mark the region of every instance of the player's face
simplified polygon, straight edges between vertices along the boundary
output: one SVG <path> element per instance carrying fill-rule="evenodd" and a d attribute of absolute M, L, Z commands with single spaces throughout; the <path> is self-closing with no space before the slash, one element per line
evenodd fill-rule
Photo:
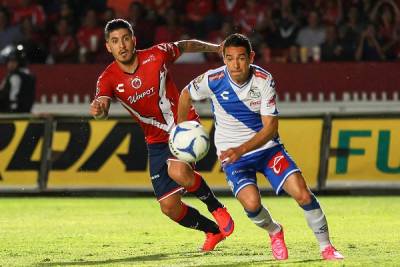
<path fill-rule="evenodd" d="M 226 47 L 224 53 L 224 62 L 228 69 L 229 73 L 231 77 L 236 83 L 241 84 L 247 81 L 249 75 L 250 69 L 250 65 L 254 60 L 254 53 L 255 52 L 251 51 L 250 56 L 247 52 L 245 47 L 230 47 Z"/>
<path fill-rule="evenodd" d="M 115 60 L 123 64 L 131 64 L 134 60 L 134 56 L 136 40 L 134 36 L 132 36 L 129 30 L 122 28 L 113 31 L 109 33 L 109 37 L 106 43 L 107 50 L 112 54 Z"/>

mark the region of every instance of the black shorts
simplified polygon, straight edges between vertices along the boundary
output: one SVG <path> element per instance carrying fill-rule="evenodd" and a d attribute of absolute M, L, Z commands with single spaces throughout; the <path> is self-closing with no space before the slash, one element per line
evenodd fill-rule
<path fill-rule="evenodd" d="M 179 191 L 183 191 L 185 189 L 175 182 L 168 174 L 168 167 L 167 163 L 168 159 L 174 158 L 170 151 L 167 143 L 158 143 L 156 144 L 148 144 L 148 149 L 150 168 L 150 172 L 151 180 L 155 195 L 159 201 Z"/>

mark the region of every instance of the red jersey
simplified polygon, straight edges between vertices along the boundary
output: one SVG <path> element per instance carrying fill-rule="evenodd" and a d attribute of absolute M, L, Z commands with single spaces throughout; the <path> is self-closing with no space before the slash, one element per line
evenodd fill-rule
<path fill-rule="evenodd" d="M 131 74 L 122 71 L 116 62 L 111 63 L 100 76 L 97 82 L 96 98 L 104 97 L 115 98 L 126 108 L 133 118 L 138 121 L 144 131 L 146 142 L 150 144 L 168 142 L 169 133 L 176 123 L 177 117 L 177 109 L 179 98 L 179 92 L 169 73 L 167 68 L 171 64 L 180 56 L 180 52 L 177 46 L 172 43 L 163 43 L 144 50 L 137 51 L 137 56 L 139 63 L 135 72 Z M 198 116 L 192 107 L 188 117 L 189 120 L 197 120 Z"/>

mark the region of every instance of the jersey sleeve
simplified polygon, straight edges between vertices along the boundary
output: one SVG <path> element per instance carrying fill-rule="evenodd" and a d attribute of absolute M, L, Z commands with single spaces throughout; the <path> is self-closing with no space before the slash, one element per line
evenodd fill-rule
<path fill-rule="evenodd" d="M 279 114 L 276 104 L 276 97 L 275 82 L 272 76 L 270 76 L 268 80 L 266 82 L 264 87 L 261 91 L 261 105 L 260 114 L 262 115 L 275 116 Z"/>
<path fill-rule="evenodd" d="M 176 61 L 179 57 L 181 54 L 179 49 L 176 43 L 162 43 L 157 45 L 156 46 L 156 47 L 162 54 L 167 65 L 169 65 Z"/>
<path fill-rule="evenodd" d="M 96 86 L 95 99 L 103 97 L 112 98 L 113 98 L 113 89 L 107 76 L 103 72 L 103 74 L 99 76 Z"/>
<path fill-rule="evenodd" d="M 207 73 L 204 73 L 193 80 L 189 83 L 187 87 L 191 96 L 192 100 L 196 100 L 196 101 L 205 99 L 210 97 L 211 90 L 210 89 L 208 85 L 208 77 Z"/>

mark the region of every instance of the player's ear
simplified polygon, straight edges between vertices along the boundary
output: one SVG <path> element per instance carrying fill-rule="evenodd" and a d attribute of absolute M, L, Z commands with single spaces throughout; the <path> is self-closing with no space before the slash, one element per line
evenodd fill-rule
<path fill-rule="evenodd" d="M 109 53 L 111 53 L 111 49 L 109 44 L 108 41 L 108 39 L 105 44 L 106 48 Z"/>
<path fill-rule="evenodd" d="M 136 46 L 136 36 L 133 35 L 132 38 L 133 44 L 135 48 Z"/>
<path fill-rule="evenodd" d="M 251 51 L 249 56 L 250 62 L 251 65 L 254 61 L 255 56 L 255 52 L 253 51 Z"/>

